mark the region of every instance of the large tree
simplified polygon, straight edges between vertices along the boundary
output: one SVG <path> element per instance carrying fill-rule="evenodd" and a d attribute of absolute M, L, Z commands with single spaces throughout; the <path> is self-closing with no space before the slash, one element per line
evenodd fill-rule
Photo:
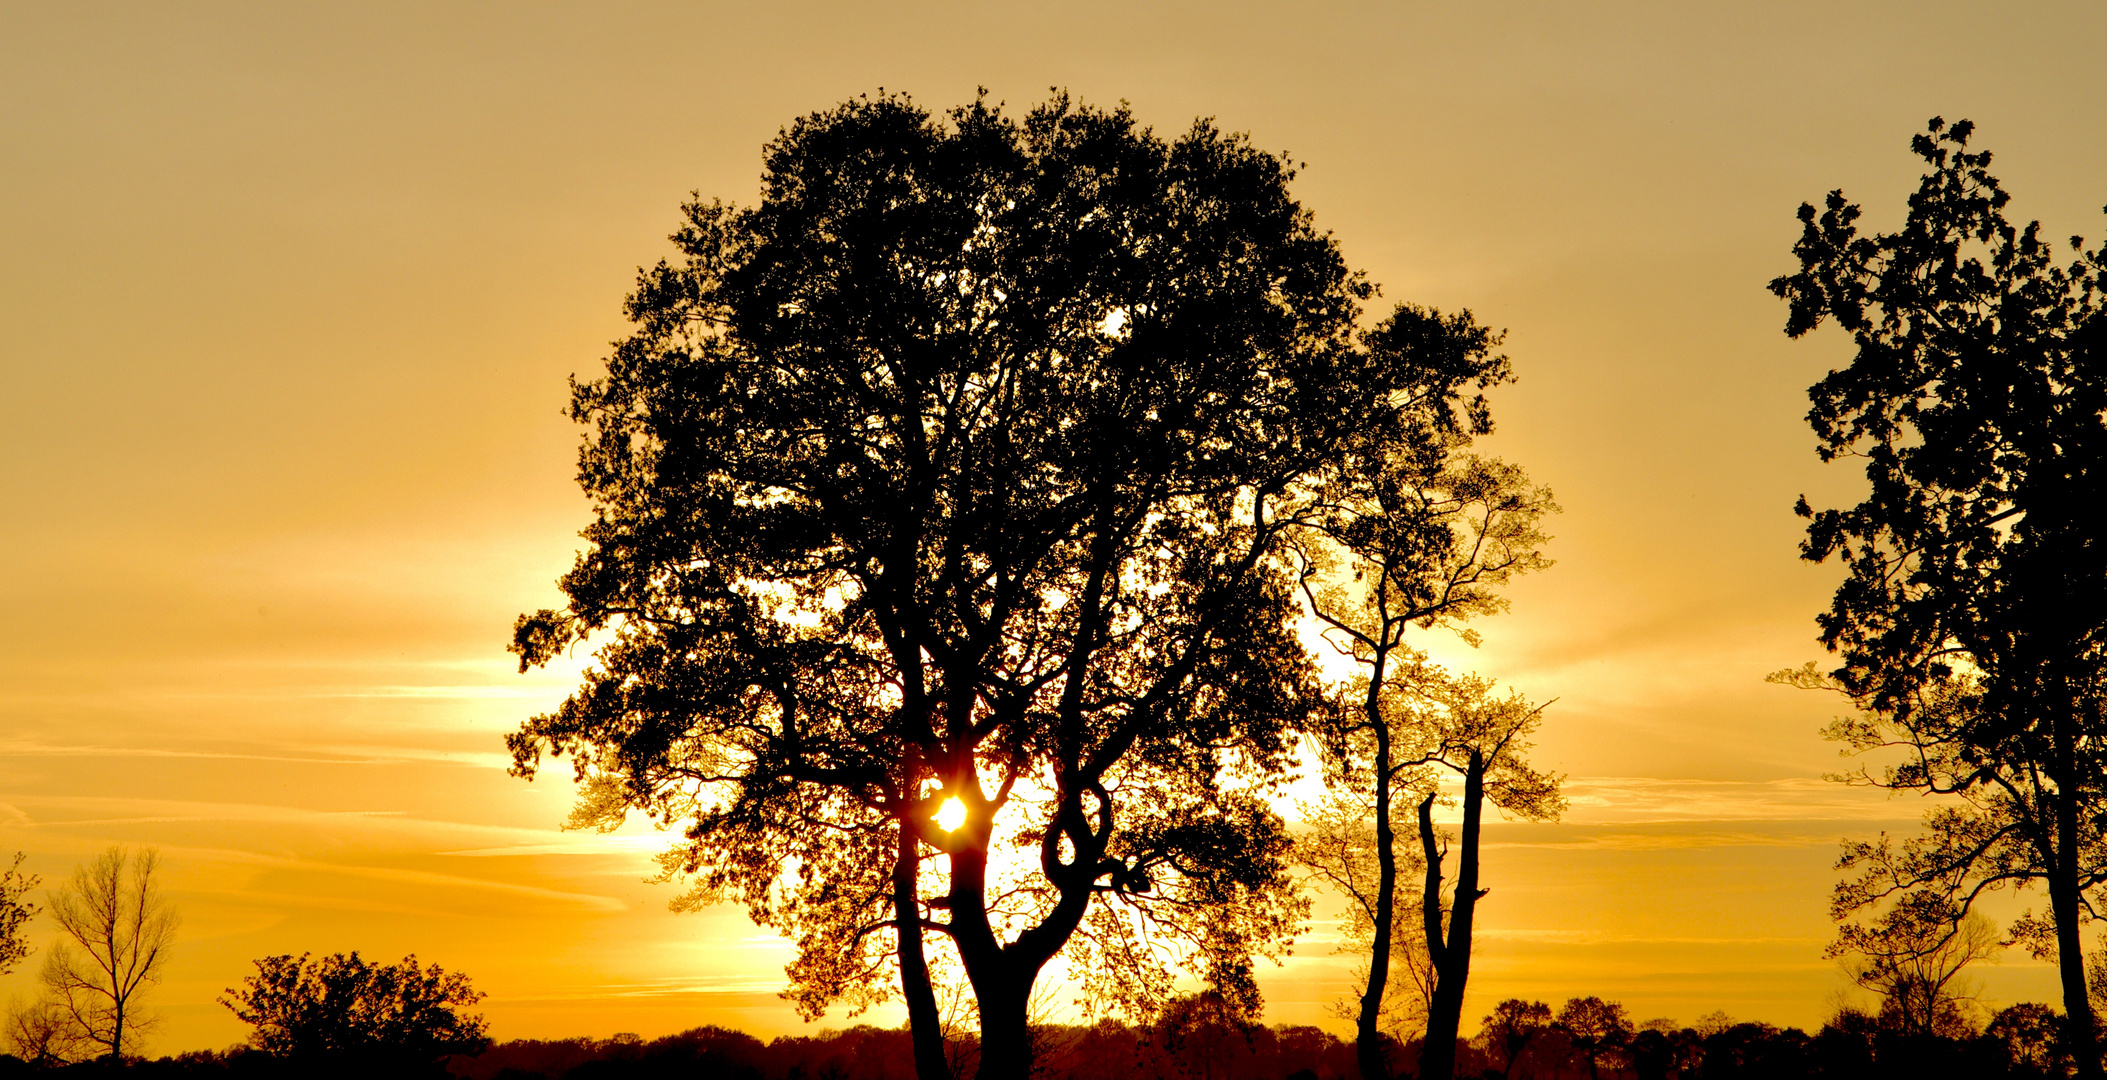
<path fill-rule="evenodd" d="M 1928 166 L 1898 232 L 1860 235 L 1858 207 L 1831 191 L 1822 210 L 1801 206 L 1800 270 L 1770 283 L 1792 305 L 1786 331 L 1795 338 L 1832 319 L 1854 339 L 1855 357 L 1811 388 L 1811 421 L 1823 460 L 1862 459 L 1869 490 L 1855 507 L 1797 510 L 1811 521 L 1802 554 L 1812 561 L 1839 555 L 1848 573 L 1820 622 L 1823 642 L 1844 661 L 1832 675 L 1785 673 L 1786 680 L 1841 689 L 1859 709 L 1831 732 L 1855 748 L 1902 747 L 1903 760 L 1870 783 L 1955 796 L 1927 816 L 1927 834 L 1896 846 L 1886 838 L 1848 848 L 1842 865 L 1859 873 L 1839 887 L 1835 908 L 1840 919 L 1909 893 L 1928 893 L 1962 914 L 1986 888 L 2045 885 L 2049 915 L 2022 920 L 2014 932 L 2058 960 L 2079 1070 L 2100 1076 L 2093 1015 L 2085 991 L 2080 931 L 2092 889 L 2107 879 L 2107 846 L 2102 845 L 2102 647 L 2107 638 L 2107 554 L 2100 541 L 2107 390 L 2100 288 L 2107 259 L 2074 237 L 2065 263 L 2035 222 L 2018 228 L 2005 218 L 2008 196 L 1989 171 L 1990 153 L 1967 150 L 1972 125 L 1934 120 L 1912 145 Z"/>
<path fill-rule="evenodd" d="M 1411 411 L 1450 428 L 1463 390 L 1489 373 L 1474 357 L 1413 348 L 1394 320 L 1357 335 L 1366 286 L 1288 193 L 1289 164 L 1203 122 L 1167 141 L 1118 112 L 1048 102 L 1018 122 L 982 101 L 937 120 L 904 98 L 859 99 L 797 122 L 769 145 L 760 204 L 691 203 L 675 240 L 682 255 L 643 274 L 605 377 L 574 386 L 573 416 L 589 426 L 580 479 L 598 509 L 586 552 L 561 583 L 569 607 L 522 616 L 514 640 L 524 666 L 544 662 L 593 632 L 607 634 L 581 690 L 510 737 L 518 772 L 531 776 L 544 751 L 573 756 L 585 791 L 580 820 L 609 822 L 633 807 L 687 831 L 668 872 L 696 875 L 696 899 L 736 899 L 798 943 L 790 993 L 808 1010 L 870 1000 L 898 972 L 926 1076 L 941 1066 L 922 938 L 932 932 L 956 952 L 979 1006 L 982 1076 L 1024 1076 L 1030 1054 L 1026 1006 L 1039 972 L 1064 950 L 1079 963 L 1087 998 L 1145 1012 L 1166 1000 L 1169 965 L 1194 965 L 1234 1007 L 1255 1008 L 1252 956 L 1283 951 L 1300 917 L 1279 820 L 1252 790 L 1280 773 L 1291 735 L 1317 697 L 1280 548 L 1280 502 L 1336 459 L 1347 435 Z"/>

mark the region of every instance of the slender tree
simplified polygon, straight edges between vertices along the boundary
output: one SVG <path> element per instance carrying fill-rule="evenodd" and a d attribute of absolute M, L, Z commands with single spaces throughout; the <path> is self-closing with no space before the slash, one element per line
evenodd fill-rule
<path fill-rule="evenodd" d="M 1318 738 L 1327 786 L 1343 807 L 1364 809 L 1372 834 L 1355 845 L 1313 843 L 1302 861 L 1344 894 L 1369 931 L 1370 961 L 1356 1019 L 1356 1044 L 1364 1076 L 1387 1077 L 1381 1029 L 1396 935 L 1396 896 L 1400 872 L 1415 856 L 1400 856 L 1396 807 L 1408 793 L 1429 785 L 1430 745 L 1412 725 L 1426 713 L 1414 706 L 1446 678 L 1405 641 L 1409 631 L 1446 624 L 1477 640 L 1463 623 L 1506 606 L 1496 589 L 1519 574 L 1543 568 L 1541 518 L 1557 509 L 1547 490 L 1530 484 L 1517 467 L 1464 453 L 1470 436 L 1491 431 L 1491 419 L 1481 397 L 1462 421 L 1442 428 L 1411 414 L 1400 415 L 1395 429 L 1364 428 L 1347 447 L 1347 455 L 1313 487 L 1294 536 L 1304 602 L 1332 648 L 1355 662 L 1359 671 Z M 1392 323 L 1400 349 L 1451 357 L 1450 365 L 1479 364 L 1496 379 L 1507 378 L 1507 361 L 1493 353 L 1499 338 L 1464 314 L 1416 310 Z"/>
<path fill-rule="evenodd" d="M 1897 846 L 1886 839 L 1847 846 L 1835 909 L 1844 916 L 1920 890 L 1965 912 L 1986 889 L 2044 884 L 2050 911 L 2012 928 L 2041 955 L 2057 957 L 2079 1074 L 2101 1076 L 2093 1013 L 2085 995 L 2081 930 L 2090 891 L 2107 879 L 2107 845 L 2103 845 L 2102 661 L 2107 629 L 2107 548 L 2098 543 L 2097 508 L 2107 502 L 2106 364 L 2102 359 L 2101 281 L 2107 258 L 2074 238 L 2065 264 L 2035 222 L 2018 228 L 2005 218 L 2008 196 L 1989 171 L 1991 155 L 1966 149 L 1973 125 L 1933 120 L 1912 146 L 1928 166 L 1899 232 L 1860 235 L 1858 207 L 1832 191 L 1823 210 L 1801 206 L 1800 271 L 1772 281 L 1771 290 L 1791 303 L 1786 331 L 1795 338 L 1832 319 L 1854 339 L 1854 360 L 1812 387 L 1810 419 L 1824 461 L 1849 456 L 1864 461 L 1869 492 L 1856 506 L 1816 511 L 1802 498 L 1797 511 L 1810 520 L 1804 558 L 1840 557 L 1847 573 L 1821 623 L 1822 640 L 1844 663 L 1828 678 L 1809 668 L 1781 676 L 1800 685 L 1828 685 L 1848 695 L 1859 711 L 1830 731 L 1853 749 L 1901 748 L 1904 760 L 1877 778 L 1862 769 L 1858 781 L 1952 796 L 1927 815 L 1927 834 Z"/>
<path fill-rule="evenodd" d="M 1376 853 L 1372 793 L 1364 787 L 1332 784 L 1320 800 L 1298 805 L 1301 828 L 1295 840 L 1294 856 L 1311 883 L 1329 889 L 1347 901 L 1337 951 L 1357 957 L 1350 996 L 1332 1006 L 1335 1016 L 1359 1025 L 1371 969 L 1380 869 Z M 1394 932 L 1389 938 L 1384 994 L 1377 1021 L 1379 1033 L 1402 1044 L 1422 1033 L 1434 995 L 1434 975 L 1423 934 Z M 1403 845 L 1392 854 L 1398 880 L 1418 880 L 1424 868 L 1418 845 Z"/>
<path fill-rule="evenodd" d="M 49 909 L 63 936 L 49 951 L 41 978 L 72 1041 L 99 1048 L 101 1057 L 115 1060 L 134 1048 L 147 1023 L 139 1010 L 139 998 L 146 988 L 160 979 L 179 921 L 154 877 L 160 863 L 157 850 L 150 848 L 136 854 L 112 846 L 93 862 L 77 869 L 71 880 L 52 894 Z"/>
<path fill-rule="evenodd" d="M 982 101 L 938 121 L 902 98 L 855 101 L 798 122 L 770 145 L 760 205 L 690 204 L 677 262 L 644 272 L 605 377 L 574 387 L 573 416 L 590 426 L 580 478 L 599 508 L 586 553 L 562 583 L 569 607 L 521 617 L 514 640 L 524 666 L 544 662 L 596 630 L 609 634 L 577 695 L 511 736 L 517 771 L 531 777 L 543 753 L 574 755 L 593 821 L 639 809 L 686 832 L 667 869 L 697 879 L 693 901 L 736 899 L 798 943 L 790 993 L 809 1013 L 837 1000 L 867 1004 L 897 975 L 918 1028 L 928 1016 L 915 939 L 934 934 L 960 961 L 978 1004 L 981 1076 L 1022 1077 L 1030 1064 L 1027 1006 L 1040 971 L 1065 949 L 1083 973 L 1085 998 L 1145 1013 L 1167 1001 L 1172 968 L 1193 967 L 1234 1007 L 1255 1009 L 1252 957 L 1283 952 L 1304 911 L 1284 862 L 1285 830 L 1253 788 L 1280 774 L 1293 732 L 1319 695 L 1294 627 L 1294 583 L 1281 564 L 1282 505 L 1360 429 L 1399 429 L 1401 412 L 1450 428 L 1464 388 L 1492 377 L 1481 359 L 1409 347 L 1410 312 L 1356 335 L 1365 286 L 1287 193 L 1289 165 L 1203 123 L 1166 142 L 1128 115 L 1053 101 L 1016 122 Z"/>

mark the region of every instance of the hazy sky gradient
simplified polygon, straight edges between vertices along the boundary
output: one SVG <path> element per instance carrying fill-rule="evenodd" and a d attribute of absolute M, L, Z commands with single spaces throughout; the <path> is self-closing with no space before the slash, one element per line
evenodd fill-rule
<path fill-rule="evenodd" d="M 502 648 L 515 613 L 552 603 L 584 521 L 564 377 L 597 370 L 637 267 L 662 257 L 684 196 L 755 197 L 761 146 L 792 118 L 883 86 L 941 110 L 986 89 L 1021 112 L 1058 85 L 1175 134 L 1200 114 L 1308 164 L 1294 190 L 1392 300 L 1465 308 L 1503 328 L 1520 382 L 1497 395 L 1494 449 L 1556 489 L 1555 569 L 1522 583 L 1477 652 L 1437 642 L 1442 656 L 1557 701 L 1538 760 L 1573 775 L 1569 823 L 1489 830 L 1482 934 L 1465 1027 L 1502 996 L 1621 998 L 1639 1018 L 1725 1011 L 1776 1023 L 1817 1024 L 1842 984 L 1821 954 L 1836 840 L 1907 824 L 1922 809 L 1824 785 L 1826 701 L 1762 684 L 1763 673 L 1819 657 L 1812 630 L 1836 572 L 1796 561 L 1793 498 L 1843 499 L 1854 477 L 1817 463 L 1802 417 L 1806 386 L 1846 354 L 1837 335 L 1790 343 L 1764 282 L 1790 267 L 1794 206 L 1840 185 L 1889 226 L 1919 173 L 1906 142 L 1930 115 L 1974 118 L 2022 217 L 2096 238 L 2107 193 L 2107 114 L 2097 85 L 2107 6 L 1926 4 L 854 5 L 299 5 L 16 3 L 0 19 L 0 461 L 0 850 L 25 849 L 49 884 L 107 843 L 157 844 L 185 919 L 155 1052 L 233 1043 L 245 1029 L 212 999 L 261 955 L 306 951 L 418 956 L 473 976 L 499 1038 L 670 1031 L 715 1022 L 770 1034 L 798 1029 L 775 993 L 787 949 L 732 910 L 670 915 L 671 886 L 643 884 L 655 838 L 561 833 L 567 786 L 505 778 L 501 733 L 563 697 L 576 667 L 518 677 Z M 1348 971 L 1325 922 L 1268 985 L 1272 1020 L 1319 1021 Z M 2050 997 L 2049 970 L 2015 955 L 1984 975 L 1999 1002 Z M 0 996 L 32 992 L 35 958 L 0 983 Z"/>

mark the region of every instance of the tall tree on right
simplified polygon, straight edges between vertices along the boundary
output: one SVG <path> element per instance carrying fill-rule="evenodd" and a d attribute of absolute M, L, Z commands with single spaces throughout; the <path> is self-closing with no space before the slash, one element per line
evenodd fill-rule
<path fill-rule="evenodd" d="M 1814 511 L 1803 498 L 1796 510 L 1811 521 L 1801 554 L 1813 562 L 1839 555 L 1848 573 L 1820 622 L 1823 641 L 1844 663 L 1826 677 L 1810 666 L 1782 680 L 1843 691 L 1859 710 L 1830 731 L 1854 749 L 1905 748 L 1903 763 L 1859 780 L 1897 789 L 1958 796 L 1928 814 L 1925 836 L 1848 845 L 1841 867 L 1859 872 L 1838 887 L 1833 909 L 1840 920 L 1922 892 L 1964 911 L 1988 888 L 2046 886 L 2048 916 L 2021 918 L 2013 934 L 2057 961 L 2079 1075 L 2101 1076 L 2093 1012 L 2086 995 L 2080 932 L 2091 890 L 2107 880 L 2101 662 L 2107 633 L 2107 551 L 2099 541 L 2107 372 L 2102 370 L 2102 251 L 2072 237 L 2067 263 L 2035 223 L 2015 228 L 2004 215 L 2009 197 L 1989 171 L 1990 154 L 1966 149 L 1973 125 L 1933 120 L 1912 146 L 1928 167 L 1899 232 L 1859 234 L 1860 209 L 1834 190 L 1822 210 L 1801 205 L 1800 270 L 1769 285 L 1792 306 L 1785 332 L 1798 338 L 1831 318 L 1854 338 L 1856 356 L 1812 387 L 1810 420 L 1824 461 L 1848 456 L 1865 462 L 1869 491 L 1857 506 Z"/>

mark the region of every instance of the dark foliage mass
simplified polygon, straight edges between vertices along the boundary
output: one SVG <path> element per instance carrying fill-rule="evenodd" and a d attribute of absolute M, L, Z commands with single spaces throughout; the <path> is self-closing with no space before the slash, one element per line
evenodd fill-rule
<path fill-rule="evenodd" d="M 2061 1016 L 2045 1004 L 2020 1003 L 1995 1014 L 1983 1029 L 1948 1035 L 1916 1035 L 1869 1013 L 1843 1010 L 1817 1032 L 1715 1019 L 1695 1029 L 1652 1020 L 1636 1031 L 1629 1023 L 1587 1023 L 1587 1014 L 1623 1015 L 1618 1003 L 1575 997 L 1555 1019 L 1543 1003 L 1507 1002 L 1519 1023 L 1492 1027 L 1454 1047 L 1455 1075 L 1496 1080 L 1579 1080 L 1592 1075 L 1613 1080 L 1895 1080 L 1946 1077 L 2028 1080 L 2069 1077 L 2074 1069 L 2063 1045 Z M 862 1027 L 764 1041 L 741 1032 L 708 1026 L 653 1040 L 623 1034 L 608 1039 L 516 1040 L 447 1059 L 425 1075 L 473 1080 L 912 1080 L 916 1075 L 911 1037 L 906 1030 Z M 1204 996 L 1182 999 L 1152 1025 L 1132 1026 L 1110 1018 L 1089 1026 L 1048 1025 L 1034 1028 L 1035 1080 L 1353 1080 L 1360 1076 L 1353 1044 L 1315 1027 L 1242 1025 L 1226 1010 L 1205 1007 Z M 18 1076 L 240 1077 L 261 1080 L 319 1075 L 314 1061 L 302 1062 L 244 1047 L 225 1052 L 195 1052 L 154 1061 L 92 1062 L 46 1070 L 0 1055 L 0 1080 Z M 1417 1076 L 1422 1046 L 1389 1043 L 1390 1070 L 1398 1076 Z M 419 1073 L 369 1065 L 338 1075 L 411 1076 Z"/>
<path fill-rule="evenodd" d="M 299 1065 L 304 1073 L 403 1075 L 429 1069 L 444 1056 L 480 1051 L 489 1045 L 484 1019 L 466 1011 L 484 995 L 472 988 L 467 976 L 420 964 L 412 955 L 393 965 L 364 961 L 356 951 L 310 961 L 308 954 L 272 956 L 255 961 L 257 970 L 222 1001 L 243 1021 L 255 1027 L 250 1046 L 266 1055 Z"/>

